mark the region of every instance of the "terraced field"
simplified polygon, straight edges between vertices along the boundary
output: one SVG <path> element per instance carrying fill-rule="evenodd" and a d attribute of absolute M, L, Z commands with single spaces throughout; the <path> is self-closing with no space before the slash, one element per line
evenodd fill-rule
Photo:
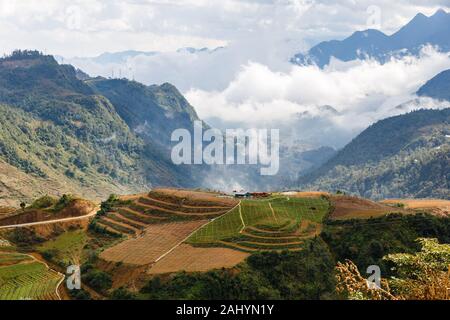
<path fill-rule="evenodd" d="M 226 248 L 198 248 L 187 244 L 183 244 L 170 253 L 165 257 L 157 262 L 149 269 L 148 273 L 152 275 L 157 274 L 165 274 L 184 271 L 185 272 L 205 272 L 212 269 L 231 268 L 238 264 L 247 258 L 250 255 L 247 253 Z"/>
<path fill-rule="evenodd" d="M 120 262 L 132 265 L 148 265 L 158 261 L 161 257 L 179 244 L 194 231 L 208 222 L 204 220 L 195 220 L 197 221 L 177 222 L 152 225 L 147 228 L 144 234 L 135 238 L 129 239 L 113 247 L 109 248 L 100 254 L 100 258 L 106 261 L 115 262 Z"/>
<path fill-rule="evenodd" d="M 233 199 L 220 197 L 216 194 L 189 191 L 158 189 L 144 195 L 130 196 L 124 197 L 120 203 L 104 216 L 96 222 L 97 225 L 117 234 L 127 237 L 128 239 L 102 252 L 100 256 L 104 261 L 121 262 L 132 265 L 148 265 L 156 262 L 174 249 L 189 236 L 198 229 L 212 220 L 225 214 L 239 203 Z"/>
<path fill-rule="evenodd" d="M 321 229 L 321 223 L 329 210 L 329 203 L 326 199 L 318 198 L 294 198 L 283 196 L 279 196 L 264 200 L 243 200 L 237 208 L 213 221 L 195 233 L 187 242 L 195 246 L 217 246 L 235 249 L 246 252 L 290 250 L 300 250 L 305 240 L 319 234 Z"/>
<path fill-rule="evenodd" d="M 156 224 L 164 224 L 177 222 L 214 219 L 224 214 L 234 207 L 238 203 L 232 199 L 220 198 L 216 195 L 189 191 L 158 189 L 151 192 L 145 195 L 129 196 L 125 198 L 126 202 L 115 207 L 103 217 L 96 222 L 97 225 L 110 232 L 124 236 L 138 236 L 142 234 L 147 227 Z"/>
<path fill-rule="evenodd" d="M 35 260 L 29 256 L 17 253 L 4 252 L 0 252 L 0 300 L 55 300 L 60 299 L 56 293 L 57 286 L 64 277 L 53 270 L 48 269 L 46 265 Z"/>

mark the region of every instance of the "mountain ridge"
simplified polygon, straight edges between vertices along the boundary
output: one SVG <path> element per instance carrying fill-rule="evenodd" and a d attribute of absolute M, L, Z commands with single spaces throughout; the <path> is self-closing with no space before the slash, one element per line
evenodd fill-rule
<path fill-rule="evenodd" d="M 0 115 L 0 160 L 6 165 L 12 166 L 27 174 L 32 181 L 52 181 L 54 185 L 60 185 L 59 191 L 49 187 L 50 192 L 64 193 L 73 191 L 78 189 L 81 196 L 104 196 L 110 193 L 136 192 L 157 185 L 192 186 L 190 172 L 184 168 L 176 167 L 153 140 L 144 140 L 119 114 L 121 106 L 116 106 L 87 80 L 83 82 L 77 78 L 77 70 L 71 66 L 58 64 L 52 56 L 46 56 L 36 51 L 16 51 L 10 56 L 0 59 L 0 107 L 2 111 Z M 187 113 L 187 122 L 193 118 L 192 112 L 175 103 L 181 99 L 178 91 L 172 85 L 166 84 L 162 86 L 152 86 L 151 90 L 157 93 L 147 98 L 154 108 L 180 114 Z M 0 176 L 0 200 L 7 200 L 8 195 L 15 194 L 18 198 L 29 199 L 41 194 L 42 190 L 27 188 L 16 190 L 7 182 L 8 176 Z M 169 121 L 168 116 L 163 113 L 160 118 Z M 150 125 L 149 133 L 156 132 Z M 145 114 L 145 107 L 140 113 Z M 103 79 L 107 82 L 115 80 Z"/>
<path fill-rule="evenodd" d="M 430 80 L 418 90 L 417 95 L 421 97 L 429 97 L 434 99 L 450 101 L 450 70 L 445 70 L 440 73 L 434 77 Z"/>
<path fill-rule="evenodd" d="M 434 46 L 438 46 L 441 51 L 446 52 L 450 51 L 450 39 L 448 36 L 448 30 L 450 30 L 450 14 L 440 8 L 435 14 L 429 17 L 419 13 L 407 24 L 390 36 L 378 30 L 370 29 L 362 31 L 356 31 L 351 36 L 340 41 L 336 40 L 326 41 L 320 43 L 314 46 L 306 53 L 298 53 L 291 59 L 291 63 L 299 65 L 306 65 L 315 64 L 322 68 L 329 64 L 332 57 L 346 62 L 358 59 L 372 58 L 377 60 L 382 63 L 389 61 L 392 57 L 401 57 L 405 55 L 417 55 L 423 46 L 430 44 Z"/>
<path fill-rule="evenodd" d="M 382 120 L 372 125 L 341 150 L 325 164 L 318 169 L 300 179 L 300 185 L 305 188 L 309 188 L 335 192 L 339 190 L 373 199 L 390 198 L 426 198 L 433 197 L 450 199 L 450 174 L 449 170 L 450 166 L 450 108 L 441 110 L 419 110 Z"/>

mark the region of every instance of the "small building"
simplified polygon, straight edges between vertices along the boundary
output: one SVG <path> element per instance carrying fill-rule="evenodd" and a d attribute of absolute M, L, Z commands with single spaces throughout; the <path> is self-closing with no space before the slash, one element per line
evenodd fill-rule
<path fill-rule="evenodd" d="M 252 195 L 248 192 L 240 191 L 242 192 L 234 192 L 235 199 L 236 198 L 248 198 Z"/>

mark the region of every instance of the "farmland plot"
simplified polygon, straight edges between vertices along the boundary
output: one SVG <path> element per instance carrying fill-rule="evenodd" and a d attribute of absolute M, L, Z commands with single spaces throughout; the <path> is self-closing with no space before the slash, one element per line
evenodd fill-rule
<path fill-rule="evenodd" d="M 217 194 L 200 192 L 163 189 L 158 189 L 149 193 L 123 197 L 122 201 L 104 216 L 96 220 L 95 224 L 108 231 L 114 233 L 127 237 L 135 237 L 141 235 L 148 226 L 156 224 L 165 224 L 173 222 L 214 219 L 223 215 L 232 209 L 238 203 L 234 199 L 226 198 L 220 198 Z"/>
<path fill-rule="evenodd" d="M 151 225 L 145 229 L 143 234 L 139 237 L 127 240 L 113 247 L 108 249 L 101 253 L 100 257 L 106 261 L 119 262 L 135 265 L 146 265 L 154 262 L 163 255 L 173 248 L 201 226 L 208 222 L 207 220 L 194 220 L 196 221 L 178 222 Z"/>
<path fill-rule="evenodd" d="M 218 246 L 230 248 L 246 252 L 263 251 L 296 250 L 300 250 L 305 240 L 320 233 L 321 223 L 329 210 L 329 204 L 327 200 L 319 198 L 307 198 L 275 197 L 270 199 L 260 200 L 243 200 L 238 208 L 217 219 L 198 231 L 188 239 L 188 243 L 197 246 Z"/>
<path fill-rule="evenodd" d="M 55 300 L 59 298 L 56 292 L 58 285 L 63 278 L 63 276 L 52 270 L 47 268 L 47 266 L 26 255 L 15 253 L 6 253 L 0 253 L 0 300 Z"/>
<path fill-rule="evenodd" d="M 153 265 L 149 271 L 149 274 L 159 274 L 179 272 L 183 271 L 188 272 L 205 272 L 213 269 L 230 268 L 235 266 L 247 258 L 249 254 L 231 249 L 223 248 L 198 248 L 185 244 L 183 244 L 165 257 Z"/>

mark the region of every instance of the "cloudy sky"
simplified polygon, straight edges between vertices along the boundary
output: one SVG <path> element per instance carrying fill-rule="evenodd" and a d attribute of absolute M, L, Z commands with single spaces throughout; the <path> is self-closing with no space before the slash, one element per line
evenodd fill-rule
<path fill-rule="evenodd" d="M 396 113 L 396 106 L 416 98 L 413 93 L 425 82 L 439 72 L 450 67 L 450 57 L 427 48 L 420 57 L 393 61 L 384 65 L 369 61 L 342 63 L 337 62 L 324 71 L 314 67 L 300 67 L 291 65 L 288 60 L 295 53 L 305 50 L 323 40 L 345 38 L 355 31 L 376 28 L 390 35 L 420 12 L 430 16 L 440 7 L 450 12 L 450 0 L 187 0 L 0 0 L 0 51 L 6 53 L 18 48 L 38 49 L 47 53 L 64 57 L 64 62 L 72 63 L 92 75 L 110 76 L 113 72 L 148 84 L 170 82 L 176 85 L 196 109 L 202 118 L 217 126 L 281 126 L 303 114 L 302 125 L 292 124 L 307 133 L 316 132 L 310 142 L 340 147 L 355 135 L 376 120 Z M 152 56 L 137 56 L 118 63 L 98 63 L 87 57 L 94 57 L 105 52 L 117 52 L 126 50 L 155 51 L 160 53 Z M 209 48 L 225 47 L 219 50 L 193 53 L 177 50 L 184 47 Z M 323 129 L 317 130 L 318 117 L 321 124 L 333 129 L 328 136 L 323 136 Z M 330 114 L 322 106 L 332 106 L 339 114 Z"/>
<path fill-rule="evenodd" d="M 9 51 L 16 48 L 35 48 L 67 57 L 76 56 L 94 56 L 106 51 L 138 50 L 145 51 L 172 51 L 182 47 L 218 47 L 236 42 L 257 41 L 266 41 L 266 45 L 276 42 L 290 42 L 293 47 L 301 47 L 323 39 L 341 37 L 357 29 L 365 29 L 376 24 L 385 32 L 392 32 L 412 18 L 418 12 L 430 14 L 440 7 L 449 8 L 450 4 L 448 0 L 333 0 L 133 0 L 0 0 L 0 43 L 3 51 Z M 381 19 L 373 19 L 378 14 Z"/>

